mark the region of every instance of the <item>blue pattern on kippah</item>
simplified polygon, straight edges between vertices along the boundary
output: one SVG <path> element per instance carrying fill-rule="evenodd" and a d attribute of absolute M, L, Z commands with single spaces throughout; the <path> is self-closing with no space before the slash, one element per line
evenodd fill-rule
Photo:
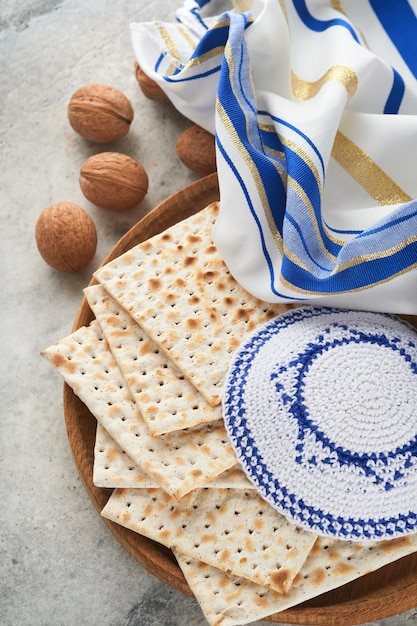
<path fill-rule="evenodd" d="M 359 468 L 368 476 L 373 476 L 377 483 L 383 483 L 386 490 L 392 489 L 393 485 L 378 474 L 377 462 L 378 460 L 387 466 L 389 459 L 394 459 L 400 455 L 407 455 L 403 463 L 408 463 L 411 456 L 416 456 L 417 450 L 417 435 L 413 440 L 389 453 L 374 453 L 370 455 L 360 454 L 356 452 L 338 447 L 326 436 L 310 418 L 308 408 L 303 399 L 303 380 L 313 360 L 325 350 L 343 344 L 347 345 L 352 342 L 361 343 L 372 343 L 399 352 L 410 365 L 414 374 L 417 372 L 417 365 L 411 356 L 398 347 L 398 338 L 389 339 L 384 334 L 366 334 L 355 329 L 350 329 L 350 335 L 339 340 L 326 340 L 324 335 L 319 336 L 317 343 L 309 343 L 306 350 L 296 356 L 289 366 L 297 368 L 299 372 L 296 399 L 289 410 L 299 424 L 299 442 L 295 449 L 301 454 L 296 459 L 298 463 L 303 463 L 302 453 L 304 448 L 303 443 L 306 431 L 312 432 L 319 441 L 329 450 L 329 455 L 335 453 L 340 464 L 353 465 Z M 279 376 L 273 372 L 270 379 L 277 379 L 276 387 L 278 394 L 282 386 L 279 381 Z M 403 477 L 403 473 L 397 470 L 392 479 L 397 480 Z M 292 399 L 284 393 L 282 399 L 286 403 Z M 323 333 L 330 334 L 330 328 L 326 328 Z M 345 331 L 349 330 L 346 325 L 340 325 Z"/>
<path fill-rule="evenodd" d="M 247 410 L 245 404 L 245 384 L 256 357 L 267 342 L 284 328 L 321 315 L 324 319 L 324 325 L 314 339 L 309 338 L 302 349 L 298 349 L 288 363 L 280 363 L 278 354 L 275 368 L 270 372 L 270 381 L 279 400 L 298 425 L 298 436 L 294 446 L 294 463 L 304 467 L 318 467 L 317 455 L 308 455 L 304 444 L 309 436 L 310 447 L 316 445 L 321 455 L 321 463 L 334 467 L 351 469 L 388 495 L 395 492 L 397 483 L 404 489 L 404 477 L 407 472 L 417 472 L 417 425 L 415 435 L 407 442 L 390 450 L 367 453 L 351 450 L 335 443 L 312 419 L 304 395 L 304 382 L 314 361 L 326 351 L 342 345 L 359 344 L 370 344 L 399 355 L 408 365 L 411 375 L 417 375 L 417 350 L 414 341 L 406 341 L 396 334 L 388 336 L 383 331 L 365 332 L 348 324 L 337 323 L 338 314 L 347 312 L 326 307 L 308 307 L 293 310 L 273 320 L 257 330 L 253 335 L 237 352 L 226 382 L 223 405 L 225 425 L 239 460 L 245 472 L 264 498 L 274 507 L 294 522 L 319 534 L 353 540 L 373 540 L 388 539 L 417 531 L 417 493 L 411 494 L 413 504 L 410 509 L 391 511 L 388 505 L 384 515 L 362 518 L 355 515 L 337 515 L 325 509 L 326 502 L 321 506 L 318 502 L 308 503 L 287 487 L 271 469 L 263 457 L 248 421 Z M 297 386 L 292 397 L 282 382 L 283 375 L 290 369 L 296 371 Z M 410 332 L 408 325 L 387 314 L 374 314 L 397 322 L 400 331 Z M 335 330 L 346 334 L 333 338 Z M 326 315 L 330 315 L 330 323 L 326 323 Z"/>

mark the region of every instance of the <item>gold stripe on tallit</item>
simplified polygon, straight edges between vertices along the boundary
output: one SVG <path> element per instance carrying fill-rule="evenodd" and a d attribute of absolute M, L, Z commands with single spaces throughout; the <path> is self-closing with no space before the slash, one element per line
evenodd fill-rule
<path fill-rule="evenodd" d="M 283 14 L 286 20 L 288 26 L 288 17 L 287 8 L 285 2 L 285 0 L 279 0 L 279 3 Z"/>
<path fill-rule="evenodd" d="M 312 98 L 319 92 L 323 85 L 331 81 L 335 81 L 343 85 L 347 92 L 349 100 L 353 96 L 356 91 L 358 84 L 358 79 L 356 74 L 350 67 L 342 65 L 333 65 L 319 79 L 313 82 L 306 81 L 298 77 L 295 73 L 291 72 L 292 89 L 294 96 L 297 100 L 306 100 Z"/>
<path fill-rule="evenodd" d="M 275 127 L 273 124 L 259 123 L 259 126 L 260 130 L 265 131 L 263 132 L 274 133 L 275 135 Z"/>
<path fill-rule="evenodd" d="M 238 12 L 243 13 L 248 11 L 251 10 L 253 4 L 253 0 L 233 0 L 233 3 L 234 7 Z"/>
<path fill-rule="evenodd" d="M 301 261 L 299 257 L 293 252 L 284 244 L 284 255 L 298 267 L 302 269 L 308 273 L 311 274 L 311 268 L 309 267 Z"/>
<path fill-rule="evenodd" d="M 171 76 L 178 68 L 180 64 L 180 57 L 177 49 L 173 41 L 165 27 L 160 23 L 158 21 L 157 25 L 160 35 L 163 40 L 170 57 L 176 60 L 178 64 L 172 63 L 168 69 L 167 68 L 166 75 Z"/>
<path fill-rule="evenodd" d="M 219 46 L 214 48 L 199 56 L 191 59 L 186 63 L 185 68 L 187 69 L 198 66 L 210 59 L 216 56 L 223 54 L 223 46 Z"/>
<path fill-rule="evenodd" d="M 196 47 L 196 43 L 195 41 L 190 35 L 189 31 L 182 25 L 181 24 L 178 28 L 178 29 L 181 35 L 187 43 L 191 49 L 193 51 L 194 51 Z"/>
<path fill-rule="evenodd" d="M 382 205 L 388 205 L 409 202 L 412 198 L 396 184 L 394 180 L 387 175 L 361 148 L 340 131 L 338 131 L 335 140 L 332 151 L 332 156 L 339 165 L 371 196 Z"/>
<path fill-rule="evenodd" d="M 178 61 L 180 61 L 179 53 L 173 41 L 165 27 L 159 22 L 157 24 L 160 35 L 164 42 L 170 56 Z"/>
<path fill-rule="evenodd" d="M 343 8 L 342 3 L 340 0 L 331 0 L 331 4 L 332 8 L 339 12 L 343 14 L 345 14 L 345 12 Z"/>

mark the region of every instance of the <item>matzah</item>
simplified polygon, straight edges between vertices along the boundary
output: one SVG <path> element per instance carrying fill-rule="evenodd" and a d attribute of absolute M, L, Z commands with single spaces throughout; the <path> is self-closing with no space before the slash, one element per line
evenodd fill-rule
<path fill-rule="evenodd" d="M 372 542 L 360 543 L 319 537 L 297 576 L 287 594 L 283 595 L 245 579 L 225 573 L 219 569 L 174 550 L 178 563 L 210 626 L 234 626 L 246 624 L 285 610 L 339 587 L 380 568 L 417 550 L 417 533 L 394 541 Z"/>
<path fill-rule="evenodd" d="M 287 593 L 314 544 L 317 536 L 291 524 L 271 507 L 253 490 L 209 489 L 196 489 L 177 501 L 158 489 L 116 489 L 102 511 L 102 516 L 194 558 L 282 593 Z"/>
<path fill-rule="evenodd" d="M 146 474 L 173 496 L 180 497 L 192 489 L 203 485 L 237 463 L 221 421 L 198 428 L 181 431 L 159 437 L 152 437 L 133 399 L 115 360 L 104 337 L 99 324 L 95 319 L 90 326 L 80 328 L 69 336 L 46 349 L 41 353 L 62 376 L 67 383 L 119 445 Z"/>
<path fill-rule="evenodd" d="M 158 435 L 218 420 L 222 417 L 221 408 L 211 406 L 158 346 L 121 306 L 108 293 L 100 284 L 85 288 L 84 293 L 94 314 L 100 325 L 137 405 L 152 435 Z"/>
<path fill-rule="evenodd" d="M 232 355 L 246 336 L 258 326 L 291 307 L 291 305 L 265 303 L 253 297 L 234 280 L 212 240 L 212 227 L 218 214 L 219 203 L 213 203 L 204 209 L 161 233 L 138 245 L 96 271 L 94 276 L 143 328 L 194 385 L 212 406 L 221 404 L 222 388 Z"/>
<path fill-rule="evenodd" d="M 93 478 L 94 486 L 106 488 L 158 488 L 159 484 L 147 476 L 139 466 L 134 463 L 124 450 L 120 447 L 103 427 L 98 422 L 94 451 Z M 214 487 L 242 489 L 254 489 L 253 485 L 248 480 L 240 468 L 236 466 L 225 471 L 204 486 L 209 487 Z"/>

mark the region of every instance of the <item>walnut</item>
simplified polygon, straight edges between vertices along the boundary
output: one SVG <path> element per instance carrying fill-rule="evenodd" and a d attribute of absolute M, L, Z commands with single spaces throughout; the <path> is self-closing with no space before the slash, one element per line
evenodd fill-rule
<path fill-rule="evenodd" d="M 89 214 L 77 204 L 69 202 L 61 202 L 43 210 L 36 223 L 35 236 L 37 247 L 43 259 L 53 268 L 62 272 L 74 272 L 85 268 L 94 257 L 97 245 L 97 234 L 94 222 Z"/>
<path fill-rule="evenodd" d="M 168 101 L 169 99 L 166 94 L 156 81 L 151 78 L 142 70 L 137 61 L 135 61 L 134 66 L 136 79 L 141 90 L 146 97 L 151 100 L 160 101 Z"/>
<path fill-rule="evenodd" d="M 89 84 L 78 89 L 72 96 L 68 105 L 68 119 L 71 126 L 78 134 L 85 138 L 98 143 L 107 143 L 123 138 L 128 132 L 135 113 L 128 98 L 120 91 L 112 86 L 101 84 Z"/>
<path fill-rule="evenodd" d="M 123 211 L 133 208 L 142 201 L 148 190 L 148 177 L 144 168 L 139 162 L 124 154 L 113 152 L 102 152 L 90 157 L 81 167 L 79 181 L 82 192 L 89 201 L 102 208 L 117 211 Z"/>
<path fill-rule="evenodd" d="M 176 143 L 176 151 L 177 155 L 184 165 L 193 171 L 203 176 L 211 174 L 216 171 L 216 163 L 215 140 L 213 135 L 198 125 L 193 125 L 180 134 Z"/>

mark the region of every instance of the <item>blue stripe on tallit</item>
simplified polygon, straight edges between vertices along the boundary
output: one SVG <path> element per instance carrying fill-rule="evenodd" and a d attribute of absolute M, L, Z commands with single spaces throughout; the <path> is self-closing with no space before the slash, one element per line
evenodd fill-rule
<path fill-rule="evenodd" d="M 229 19 L 227 13 L 219 18 L 219 21 L 212 27 L 206 33 L 200 40 L 195 49 L 190 59 L 195 59 L 218 48 L 224 49 L 229 36 Z M 224 24 L 217 26 L 216 24 L 219 24 L 225 22 Z"/>
<path fill-rule="evenodd" d="M 348 20 L 340 18 L 335 18 L 327 20 L 321 20 L 314 17 L 310 12 L 307 7 L 305 0 L 293 0 L 294 7 L 299 17 L 308 28 L 317 32 L 322 32 L 334 26 L 339 26 L 348 30 L 354 39 L 359 43 L 359 39 L 355 30 Z"/>
<path fill-rule="evenodd" d="M 167 82 L 172 83 L 183 83 L 197 80 L 211 75 L 220 72 L 221 66 L 222 65 L 218 65 L 196 74 L 182 76 L 178 76 L 174 74 L 171 76 L 163 75 L 163 79 Z M 179 74 L 181 70 L 178 70 Z"/>
<path fill-rule="evenodd" d="M 413 10 L 407 0 L 369 0 L 370 5 L 382 26 L 408 67 L 415 77 L 417 77 L 417 19 Z"/>
<path fill-rule="evenodd" d="M 260 111 L 259 114 L 262 115 L 270 115 L 271 119 L 277 122 L 286 126 L 292 130 L 302 138 L 311 148 L 315 153 L 320 163 L 322 170 L 322 174 L 324 178 L 325 172 L 325 168 L 323 159 L 317 147 L 309 137 L 298 128 L 292 124 L 285 120 L 276 116 L 272 115 L 265 111 Z"/>
<path fill-rule="evenodd" d="M 399 73 L 393 68 L 393 84 L 388 98 L 385 105 L 383 113 L 386 114 L 398 114 L 403 98 L 405 91 L 405 84 L 403 79 Z"/>

